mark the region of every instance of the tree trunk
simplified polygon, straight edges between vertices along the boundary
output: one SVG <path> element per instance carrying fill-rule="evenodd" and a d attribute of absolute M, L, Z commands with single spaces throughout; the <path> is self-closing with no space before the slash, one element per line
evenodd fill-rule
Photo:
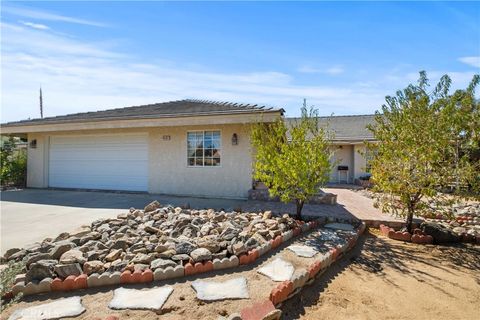
<path fill-rule="evenodd" d="M 407 214 L 406 224 L 407 230 L 410 233 L 412 233 L 413 215 L 413 209 L 409 206 Z"/>
<path fill-rule="evenodd" d="M 296 219 L 298 220 L 302 220 L 302 217 L 301 212 L 303 208 L 304 202 L 305 201 L 300 200 L 296 200 Z"/>

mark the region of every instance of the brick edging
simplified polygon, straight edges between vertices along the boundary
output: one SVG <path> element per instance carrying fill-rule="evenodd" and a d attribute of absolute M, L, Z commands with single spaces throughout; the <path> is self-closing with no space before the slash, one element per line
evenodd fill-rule
<path fill-rule="evenodd" d="M 321 226 L 320 219 L 312 221 L 307 222 L 301 221 L 296 221 L 298 226 L 285 232 L 266 243 L 239 256 L 233 255 L 228 258 L 210 260 L 193 264 L 189 262 L 184 266 L 168 267 L 164 269 L 137 271 L 133 272 L 126 270 L 122 272 L 103 272 L 102 274 L 94 273 L 90 275 L 82 274 L 77 276 L 71 275 L 63 280 L 59 278 L 52 279 L 46 278 L 37 283 L 33 282 L 26 284 L 22 282 L 15 283 L 10 293 L 6 293 L 15 295 L 22 292 L 25 296 L 55 291 L 69 291 L 106 286 L 115 285 L 141 283 L 145 283 L 183 277 L 201 273 L 237 267 L 237 266 L 250 264 L 254 262 L 263 255 L 277 248 L 283 243 L 305 232 Z M 328 219 L 323 219 L 322 223 L 326 223 Z"/>
<path fill-rule="evenodd" d="M 275 308 L 280 307 L 283 302 L 291 298 L 300 292 L 305 285 L 312 284 L 316 277 L 321 274 L 333 263 L 341 258 L 344 254 L 355 246 L 360 235 L 363 234 L 366 228 L 366 225 L 363 221 L 356 231 L 355 235 L 348 238 L 347 244 L 342 245 L 338 245 L 325 254 L 317 254 L 321 257 L 318 258 L 309 265 L 307 269 L 297 269 L 291 279 L 280 283 L 271 290 L 269 297 L 263 300 L 241 310 L 240 312 L 242 320 L 269 319 L 268 315 L 273 315 L 277 311 L 278 318 L 272 319 L 279 319 L 281 311 Z"/>

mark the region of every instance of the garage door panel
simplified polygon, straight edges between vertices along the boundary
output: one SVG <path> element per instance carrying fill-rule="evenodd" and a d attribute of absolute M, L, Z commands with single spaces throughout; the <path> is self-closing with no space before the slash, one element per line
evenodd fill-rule
<path fill-rule="evenodd" d="M 54 136 L 50 138 L 49 171 L 49 185 L 53 187 L 119 190 L 142 191 L 147 191 L 148 183 L 148 138 L 146 134 L 125 134 L 121 135 L 93 135 L 71 136 Z"/>

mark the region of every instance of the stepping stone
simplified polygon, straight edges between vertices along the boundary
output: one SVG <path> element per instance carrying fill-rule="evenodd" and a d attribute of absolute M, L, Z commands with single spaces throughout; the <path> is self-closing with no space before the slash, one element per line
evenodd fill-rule
<path fill-rule="evenodd" d="M 290 280 L 294 272 L 294 268 L 291 263 L 280 258 L 276 258 L 276 259 L 264 266 L 258 269 L 257 272 L 266 276 L 275 281 L 279 282 L 283 281 Z"/>
<path fill-rule="evenodd" d="M 16 310 L 9 318 L 9 320 L 24 319 L 33 320 L 56 319 L 68 317 L 74 317 L 79 315 L 85 311 L 85 309 L 82 304 L 80 296 L 75 296 L 68 298 L 62 299 L 49 303 L 27 308 Z"/>
<path fill-rule="evenodd" d="M 286 248 L 293 252 L 298 256 L 301 257 L 305 257 L 310 258 L 314 256 L 319 252 L 313 248 L 309 246 L 301 245 L 291 245 Z"/>
<path fill-rule="evenodd" d="M 198 280 L 192 282 L 192 286 L 197 293 L 197 297 L 199 300 L 210 301 L 222 300 L 231 299 L 245 299 L 249 298 L 246 278 L 240 277 L 221 282 L 208 281 Z"/>
<path fill-rule="evenodd" d="M 143 290 L 133 289 L 119 288 L 114 290 L 113 298 L 110 302 L 108 306 L 112 309 L 152 309 L 159 310 L 163 305 L 173 291 L 173 288 L 170 286 L 165 286 L 157 288 Z"/>
<path fill-rule="evenodd" d="M 349 231 L 353 231 L 354 229 L 354 228 L 351 224 L 341 223 L 329 223 L 324 226 L 326 228 L 338 230 Z"/>

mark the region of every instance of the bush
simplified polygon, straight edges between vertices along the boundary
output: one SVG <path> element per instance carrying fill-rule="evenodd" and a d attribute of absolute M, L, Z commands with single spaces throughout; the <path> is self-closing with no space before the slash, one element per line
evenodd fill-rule
<path fill-rule="evenodd" d="M 1 297 L 6 296 L 10 291 L 13 285 L 14 285 L 15 277 L 22 272 L 25 266 L 24 262 L 18 262 L 10 261 L 5 269 L 0 272 L 0 291 Z M 0 312 L 19 300 L 22 296 L 22 292 L 14 297 L 13 296 L 7 304 L 4 300 L 0 305 Z"/>
<path fill-rule="evenodd" d="M 9 140 L 5 141 L 0 148 L 0 181 L 2 186 L 25 186 L 26 182 L 26 175 L 27 159 L 26 150 L 16 148 L 17 145 L 13 137 L 10 137 Z"/>

